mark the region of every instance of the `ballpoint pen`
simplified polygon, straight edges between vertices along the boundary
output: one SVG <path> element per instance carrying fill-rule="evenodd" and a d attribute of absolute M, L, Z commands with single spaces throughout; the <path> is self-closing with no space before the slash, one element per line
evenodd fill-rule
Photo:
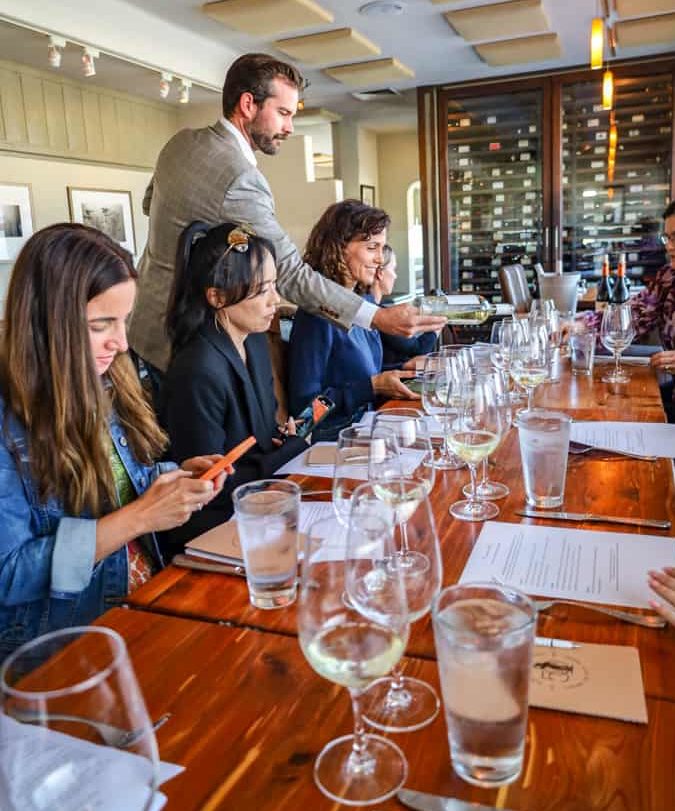
<path fill-rule="evenodd" d="M 581 647 L 580 644 L 568 640 L 536 636 L 535 639 L 535 645 L 545 647 L 565 649 L 573 649 Z"/>

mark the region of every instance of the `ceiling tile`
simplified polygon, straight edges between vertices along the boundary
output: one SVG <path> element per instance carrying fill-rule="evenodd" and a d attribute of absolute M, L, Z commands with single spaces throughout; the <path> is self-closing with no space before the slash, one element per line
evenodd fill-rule
<path fill-rule="evenodd" d="M 230 28 L 253 35 L 265 37 L 274 36 L 334 22 L 333 14 L 312 0 L 221 0 L 202 5 L 202 11 Z"/>
<path fill-rule="evenodd" d="M 473 46 L 478 56 L 489 65 L 494 66 L 512 65 L 543 61 L 559 58 L 562 54 L 560 41 L 556 33 L 546 33 L 538 35 L 482 44 Z"/>
<path fill-rule="evenodd" d="M 354 87 L 365 87 L 373 85 L 387 86 L 388 84 L 403 80 L 407 80 L 415 76 L 415 72 L 392 57 L 378 60 L 326 68 L 323 72 L 338 81 Z"/>
<path fill-rule="evenodd" d="M 297 61 L 309 65 L 342 63 L 348 60 L 362 59 L 366 57 L 379 56 L 381 52 L 380 48 L 358 32 L 350 28 L 343 28 L 320 33 L 276 41 L 273 46 Z"/>
<path fill-rule="evenodd" d="M 675 13 L 633 20 L 616 21 L 615 26 L 618 47 L 630 47 L 663 42 L 675 42 Z"/>
<path fill-rule="evenodd" d="M 550 23 L 542 5 L 542 0 L 507 0 L 509 1 L 445 12 L 444 16 L 455 31 L 469 42 L 494 40 L 498 38 L 511 37 L 550 30 Z"/>
<path fill-rule="evenodd" d="M 675 11 L 675 0 L 615 0 L 616 12 L 619 17 L 634 17 L 650 15 Z"/>

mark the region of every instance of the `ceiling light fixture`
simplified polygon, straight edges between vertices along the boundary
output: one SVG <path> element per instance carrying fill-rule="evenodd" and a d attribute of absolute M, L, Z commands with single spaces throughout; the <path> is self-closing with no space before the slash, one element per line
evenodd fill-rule
<path fill-rule="evenodd" d="M 66 41 L 64 38 L 50 35 L 48 43 L 48 62 L 51 67 L 56 68 L 60 68 L 62 57 L 62 51 L 66 46 Z"/>
<path fill-rule="evenodd" d="M 590 53 L 591 69 L 601 69 L 603 65 L 604 45 L 604 21 L 601 17 L 592 19 L 590 46 Z"/>
<path fill-rule="evenodd" d="M 83 52 L 81 60 L 82 60 L 82 67 L 83 75 L 88 78 L 96 75 L 96 70 L 94 60 L 100 56 L 100 52 L 96 49 L 89 46 L 85 46 Z"/>
<path fill-rule="evenodd" d="M 166 99 L 169 95 L 171 87 L 171 83 L 173 79 L 173 75 L 170 73 L 162 71 L 159 86 L 159 94 L 162 99 Z"/>
<path fill-rule="evenodd" d="M 612 110 L 614 99 L 614 78 L 611 70 L 607 69 L 603 74 L 602 91 L 602 106 L 604 110 Z"/>
<path fill-rule="evenodd" d="M 359 13 L 366 16 L 385 15 L 399 15 L 405 12 L 406 8 L 406 4 L 397 0 L 374 0 L 365 4 L 358 9 Z"/>
<path fill-rule="evenodd" d="M 189 103 L 190 97 L 190 87 L 192 86 L 192 82 L 187 79 L 181 79 L 181 86 L 179 94 L 179 103 L 184 104 Z"/>

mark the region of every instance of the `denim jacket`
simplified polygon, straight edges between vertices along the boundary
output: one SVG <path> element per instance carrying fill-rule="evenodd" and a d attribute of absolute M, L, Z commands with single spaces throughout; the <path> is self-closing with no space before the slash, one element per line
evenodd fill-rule
<path fill-rule="evenodd" d="M 6 413 L 4 400 L 0 397 L 0 661 L 17 646 L 43 633 L 65 627 L 87 624 L 127 595 L 128 567 L 126 545 L 95 564 L 96 520 L 85 515 L 75 517 L 66 514 L 63 505 L 53 498 L 41 503 L 29 467 L 29 444 L 26 432 L 13 415 Z M 143 493 L 160 473 L 175 468 L 174 464 L 163 463 L 147 466 L 140 464 L 133 456 L 119 422 L 113 415 L 110 421 L 110 434 L 137 494 Z M 161 558 L 156 541 L 152 535 L 152 550 L 161 563 Z"/>

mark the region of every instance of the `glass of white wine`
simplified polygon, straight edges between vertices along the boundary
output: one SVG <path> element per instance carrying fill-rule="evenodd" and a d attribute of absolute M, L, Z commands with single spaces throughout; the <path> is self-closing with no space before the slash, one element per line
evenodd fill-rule
<path fill-rule="evenodd" d="M 602 377 L 603 382 L 618 384 L 627 383 L 631 377 L 620 367 L 621 353 L 632 343 L 635 333 L 632 321 L 632 313 L 630 303 L 621 304 L 610 304 L 604 309 L 600 331 L 601 342 L 614 356 L 615 364 L 613 369 Z"/>
<path fill-rule="evenodd" d="M 370 486 L 359 487 L 354 496 L 354 508 L 362 501 L 377 497 L 393 508 L 395 517 L 395 546 L 406 592 L 409 620 L 413 622 L 427 614 L 434 598 L 441 588 L 442 564 L 436 528 L 428 497 L 417 480 L 409 478 L 391 478 L 372 481 Z M 440 709 L 440 701 L 435 689 L 425 682 L 403 675 L 401 668 L 397 666 L 389 677 L 376 680 L 364 695 L 364 717 L 371 726 L 387 731 L 400 732 L 418 730 L 432 722 Z"/>
<path fill-rule="evenodd" d="M 459 418 L 447 437 L 453 451 L 468 464 L 471 476 L 471 493 L 467 499 L 456 502 L 450 508 L 449 513 L 458 519 L 468 521 L 482 521 L 492 519 L 500 513 L 498 507 L 492 502 L 478 500 L 476 496 L 476 466 L 495 451 L 498 446 L 502 431 L 502 420 L 493 383 L 489 376 L 475 375 L 462 383 L 461 404 Z"/>
<path fill-rule="evenodd" d="M 435 468 L 443 470 L 458 470 L 465 466 L 463 461 L 451 453 L 447 442 L 448 424 L 453 418 L 453 413 L 456 408 L 455 397 L 457 387 L 462 375 L 462 364 L 458 353 L 448 354 L 433 353 L 428 356 L 424 372 L 422 376 L 422 404 L 426 414 L 434 418 L 441 425 L 442 439 L 439 451 L 433 462 Z"/>
<path fill-rule="evenodd" d="M 333 506 L 339 522 L 348 525 L 351 508 L 351 499 L 353 491 L 360 485 L 368 480 L 370 465 L 393 465 L 401 475 L 399 450 L 395 434 L 382 428 L 375 441 L 371 438 L 371 425 L 355 425 L 340 430 L 337 441 L 336 456 L 332 486 Z"/>
<path fill-rule="evenodd" d="M 372 427 L 372 436 L 378 435 L 383 431 L 391 432 L 395 435 L 400 457 L 400 465 L 388 464 L 387 458 L 382 462 L 374 461 L 369 470 L 369 481 L 378 476 L 382 478 L 404 475 L 408 478 L 418 480 L 427 495 L 432 489 L 435 482 L 435 469 L 433 465 L 434 454 L 432 441 L 422 413 L 415 409 L 405 408 L 393 408 L 379 411 L 374 416 Z"/>
<path fill-rule="evenodd" d="M 158 779 L 158 754 L 155 734 L 122 637 L 111 628 L 82 626 L 57 630 L 37 638 L 19 648 L 4 660 L 0 673 L 0 796 L 8 799 L 10 808 L 54 811 L 106 807 L 108 798 L 114 796 L 118 807 L 130 811 L 149 811 L 155 802 Z M 108 754 L 96 754 L 103 747 L 107 748 Z M 8 808 L 0 798 L 0 807 Z"/>
<path fill-rule="evenodd" d="M 528 395 L 527 410 L 532 410 L 534 406 L 534 394 L 536 389 L 548 379 L 549 375 L 551 354 L 546 329 L 532 324 L 528 330 L 521 333 L 513 350 L 510 367 L 510 375 L 516 383 L 526 389 Z"/>
<path fill-rule="evenodd" d="M 404 586 L 393 545 L 393 513 L 382 501 L 372 498 L 361 502 L 353 511 L 348 528 L 342 528 L 347 550 L 343 555 L 336 554 L 335 521 L 319 521 L 310 527 L 304 556 L 298 607 L 298 629 L 301 648 L 309 663 L 320 676 L 349 689 L 354 715 L 354 732 L 329 742 L 321 751 L 314 765 L 314 778 L 320 790 L 334 801 L 352 806 L 371 805 L 391 797 L 404 783 L 407 775 L 407 763 L 400 747 L 378 735 L 366 733 L 361 713 L 361 694 L 373 681 L 386 675 L 403 655 L 408 636 L 408 616 Z"/>

